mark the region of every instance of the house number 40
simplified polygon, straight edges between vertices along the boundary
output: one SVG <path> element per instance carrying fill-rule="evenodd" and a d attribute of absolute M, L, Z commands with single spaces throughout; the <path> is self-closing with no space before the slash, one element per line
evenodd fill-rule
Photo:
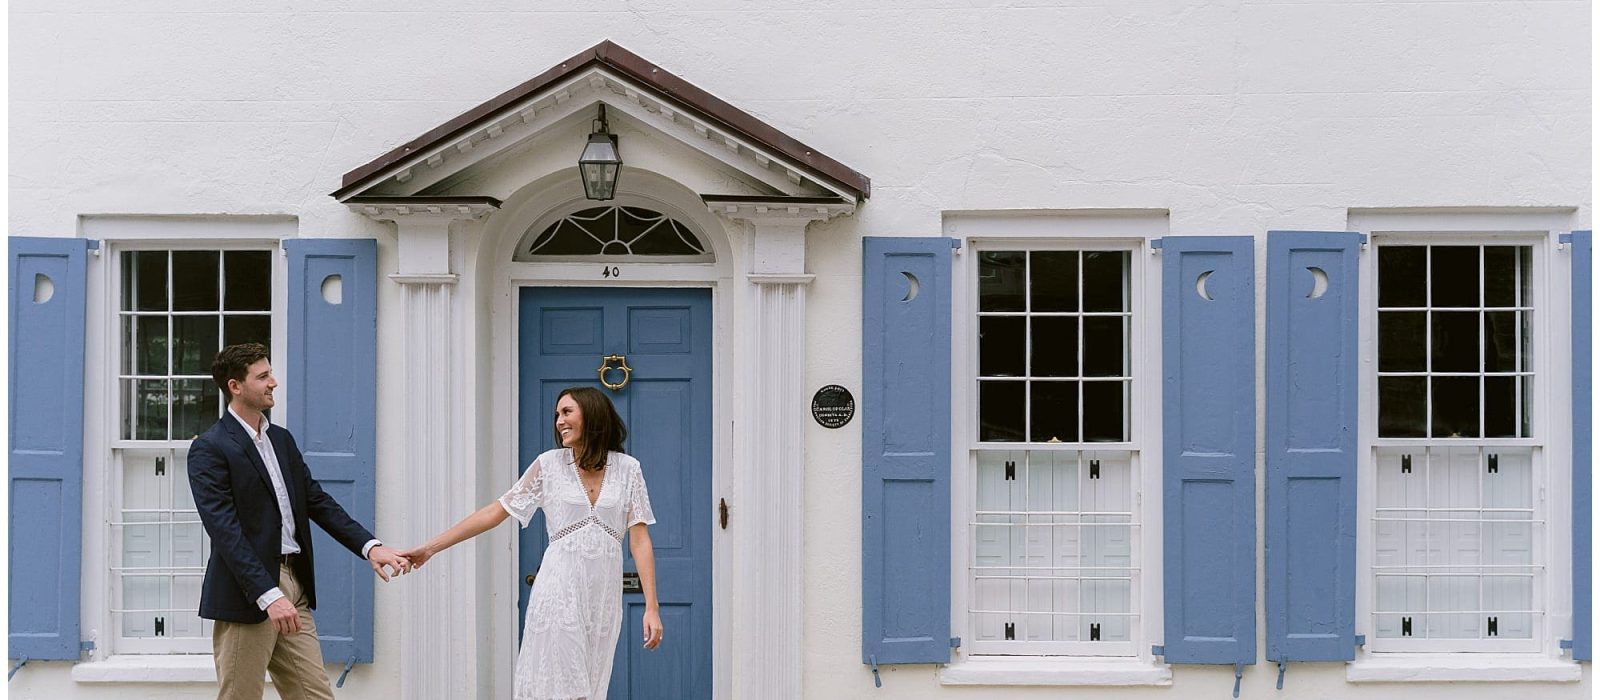
<path fill-rule="evenodd" d="M 602 271 L 602 278 L 616 278 L 620 277 L 620 268 L 616 266 L 603 266 Z"/>

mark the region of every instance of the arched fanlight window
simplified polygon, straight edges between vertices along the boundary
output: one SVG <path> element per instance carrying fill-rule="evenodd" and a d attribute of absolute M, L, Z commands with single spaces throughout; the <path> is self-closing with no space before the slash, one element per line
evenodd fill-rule
<path fill-rule="evenodd" d="M 524 235 L 516 256 L 518 260 L 555 260 L 594 256 L 618 256 L 699 260 L 710 260 L 711 256 L 706 246 L 687 225 L 662 213 L 638 207 L 620 206 L 601 206 L 574 212 L 537 231 L 531 228 Z"/>

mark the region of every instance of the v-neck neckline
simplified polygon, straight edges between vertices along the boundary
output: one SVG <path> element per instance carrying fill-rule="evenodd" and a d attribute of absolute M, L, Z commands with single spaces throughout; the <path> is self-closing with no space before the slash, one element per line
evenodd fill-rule
<path fill-rule="evenodd" d="M 606 456 L 605 465 L 602 469 L 601 483 L 592 502 L 588 497 L 587 489 L 582 476 L 582 471 L 576 463 L 575 453 L 568 447 L 569 457 L 574 476 L 577 477 L 581 492 L 591 511 L 597 508 L 598 501 L 604 493 L 604 489 L 609 480 L 609 476 L 611 469 L 609 451 Z"/>

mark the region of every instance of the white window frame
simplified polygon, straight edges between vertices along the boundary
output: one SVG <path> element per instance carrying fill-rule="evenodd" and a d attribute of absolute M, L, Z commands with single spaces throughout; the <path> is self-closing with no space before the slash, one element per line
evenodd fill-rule
<path fill-rule="evenodd" d="M 1160 262 L 1149 242 L 1166 234 L 1168 222 L 1165 210 L 1083 210 L 1039 212 L 958 212 L 945 214 L 945 234 L 960 240 L 953 271 L 952 336 L 952 515 L 951 630 L 962 642 L 950 664 L 940 671 L 940 683 L 947 685 L 1170 685 L 1170 670 L 1149 652 L 1162 632 L 1161 462 L 1160 301 Z M 971 584 L 969 565 L 973 556 L 970 523 L 977 503 L 973 482 L 979 451 L 996 450 L 1123 450 L 1132 453 L 1135 480 L 1133 485 L 1135 593 L 1131 608 L 1137 614 L 1127 642 L 1080 642 L 1056 643 L 1004 642 L 1018 651 L 999 655 L 987 646 L 978 653 L 972 641 Z M 1129 251 L 1130 348 L 1129 441 L 1057 444 L 980 442 L 978 433 L 978 252 L 994 250 L 1042 250 Z M 1083 652 L 1062 653 L 1068 647 L 1081 645 Z M 1113 649 L 1126 655 L 1106 656 Z"/>
<path fill-rule="evenodd" d="M 1360 261 L 1363 294 L 1360 309 L 1360 449 L 1358 459 L 1356 634 L 1365 635 L 1366 643 L 1352 667 L 1351 680 L 1404 680 L 1391 675 L 1385 664 L 1429 664 L 1427 657 L 1444 658 L 1470 653 L 1481 659 L 1487 654 L 1513 659 L 1510 664 L 1535 663 L 1560 656 L 1559 639 L 1570 635 L 1571 614 L 1570 567 L 1570 502 L 1554 497 L 1570 479 L 1570 394 L 1570 296 L 1557 293 L 1570 288 L 1570 264 L 1556 237 L 1569 228 L 1564 211 L 1482 212 L 1351 212 L 1350 228 L 1371 236 Z M 1543 601 L 1543 615 L 1534 617 L 1534 639 L 1446 640 L 1377 638 L 1373 627 L 1375 598 L 1373 564 L 1375 556 L 1376 455 L 1381 448 L 1513 446 L 1533 448 L 1534 504 L 1546 523 L 1535 529 L 1535 550 L 1543 553 L 1543 582 L 1534 592 L 1534 601 Z M 1378 280 L 1377 247 L 1387 244 L 1532 245 L 1534 394 L 1531 407 L 1532 436 L 1525 438 L 1380 438 L 1377 434 L 1377 304 Z M 1442 679 L 1435 674 L 1422 674 L 1416 678 Z"/>
<path fill-rule="evenodd" d="M 178 640 L 122 639 L 115 609 L 120 608 L 120 584 L 111 567 L 120 565 L 121 543 L 114 526 L 123 504 L 121 453 L 129 449 L 174 450 L 180 458 L 188 450 L 189 440 L 122 440 L 120 386 L 120 253 L 135 250 L 269 250 L 272 263 L 271 362 L 281 367 L 286 359 L 287 268 L 281 240 L 296 237 L 297 219 L 285 216 L 115 216 L 80 216 L 79 234 L 102 243 L 91 256 L 88 272 L 85 389 L 85 444 L 86 468 L 83 506 L 82 635 L 95 644 L 86 661 L 72 667 L 73 679 L 80 682 L 213 682 L 210 639 L 187 638 Z M 280 385 L 274 417 L 279 421 L 294 407 L 292 394 Z M 170 469 L 185 469 L 181 462 Z"/>

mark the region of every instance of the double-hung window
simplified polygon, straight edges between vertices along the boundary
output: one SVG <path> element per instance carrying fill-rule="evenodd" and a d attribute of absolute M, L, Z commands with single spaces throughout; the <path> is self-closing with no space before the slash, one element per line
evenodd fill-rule
<path fill-rule="evenodd" d="M 1375 319 L 1376 398 L 1376 434 L 1366 472 L 1369 485 L 1366 511 L 1368 540 L 1361 549 L 1368 591 L 1365 622 L 1370 652 L 1528 652 L 1541 650 L 1548 631 L 1552 528 L 1548 501 L 1550 413 L 1545 409 L 1550 382 L 1539 359 L 1552 350 L 1540 329 L 1560 322 L 1546 307 L 1549 274 L 1542 263 L 1547 244 L 1544 237 L 1459 237 L 1375 235 L 1376 270 Z"/>
<path fill-rule="evenodd" d="M 179 249 L 118 246 L 111 268 L 117 363 L 114 420 L 112 473 L 110 607 L 117 653 L 210 653 L 211 624 L 197 616 L 202 578 L 210 544 L 198 517 L 186 476 L 188 444 L 217 420 L 226 406 L 210 375 L 211 362 L 224 345 L 246 342 L 272 343 L 274 256 L 270 250 L 235 246 Z"/>
<path fill-rule="evenodd" d="M 957 552 L 956 563 L 967 574 L 956 590 L 964 590 L 968 654 L 979 655 L 1049 655 L 1134 656 L 1141 640 L 1141 592 L 1145 582 L 1140 513 L 1141 455 L 1135 441 L 1135 412 L 1151 408 L 1140 404 L 1135 350 L 1141 337 L 1138 295 L 1140 272 L 1134 245 L 1058 241 L 1023 245 L 984 241 L 974 246 L 975 264 L 969 265 L 971 325 L 969 373 L 973 401 L 956 432 L 967 435 L 966 465 L 958 464 L 958 522 L 966 524 L 966 553 Z"/>

